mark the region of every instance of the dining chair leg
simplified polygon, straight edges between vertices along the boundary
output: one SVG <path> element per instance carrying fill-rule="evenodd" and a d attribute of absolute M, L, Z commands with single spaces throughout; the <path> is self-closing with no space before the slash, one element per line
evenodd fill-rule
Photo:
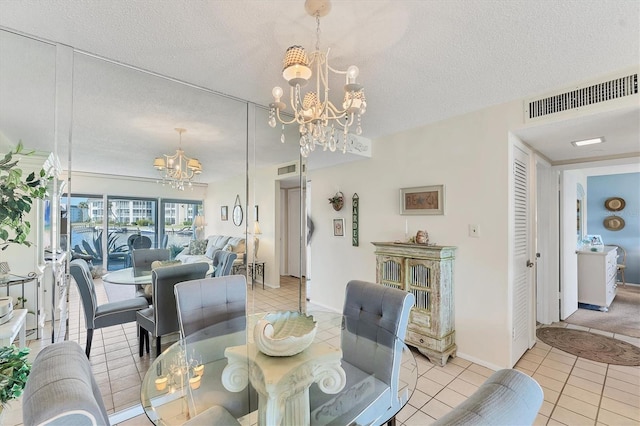
<path fill-rule="evenodd" d="M 388 420 L 387 425 L 388 426 L 396 426 L 396 418 L 394 415 L 392 418 Z"/>
<path fill-rule="evenodd" d="M 85 353 L 87 357 L 89 359 L 91 347 L 93 334 L 94 329 L 88 329 L 87 332 L 87 336 Z"/>
<path fill-rule="evenodd" d="M 161 338 L 162 337 L 158 336 L 156 338 L 156 356 L 159 356 L 161 352 Z"/>
<path fill-rule="evenodd" d="M 142 357 L 143 355 L 143 351 L 145 339 L 145 335 L 146 333 L 140 325 L 138 328 L 139 348 L 139 356 Z"/>
<path fill-rule="evenodd" d="M 146 353 L 148 354 L 150 351 L 150 346 L 149 339 L 150 334 L 147 330 L 143 330 L 145 331 L 145 336 Z"/>

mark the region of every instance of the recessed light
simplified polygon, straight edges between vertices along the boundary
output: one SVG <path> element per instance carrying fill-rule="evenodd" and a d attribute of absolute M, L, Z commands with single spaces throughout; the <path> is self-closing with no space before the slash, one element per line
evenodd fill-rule
<path fill-rule="evenodd" d="M 571 144 L 577 147 L 578 147 L 595 144 L 603 143 L 604 141 L 604 137 L 599 137 L 597 138 L 588 139 L 584 140 L 572 141 Z"/>

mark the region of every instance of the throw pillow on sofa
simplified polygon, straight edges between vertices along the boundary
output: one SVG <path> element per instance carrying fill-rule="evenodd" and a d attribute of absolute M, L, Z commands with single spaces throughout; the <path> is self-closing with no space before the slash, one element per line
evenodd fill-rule
<path fill-rule="evenodd" d="M 166 261 L 153 261 L 151 265 L 151 270 L 155 269 L 159 267 L 163 267 L 167 266 L 178 265 L 182 263 L 178 260 L 168 260 Z M 148 298 L 152 297 L 153 292 L 152 289 L 152 284 L 146 284 L 142 286 L 144 291 L 145 296 Z"/>
<path fill-rule="evenodd" d="M 227 244 L 224 248 L 224 250 L 231 251 L 235 253 L 241 254 L 245 252 L 246 250 L 246 243 L 244 238 L 238 237 L 232 237 L 234 238 L 230 238 Z"/>
<path fill-rule="evenodd" d="M 189 245 L 189 254 L 192 255 L 204 255 L 207 248 L 208 241 L 206 240 L 192 240 Z"/>

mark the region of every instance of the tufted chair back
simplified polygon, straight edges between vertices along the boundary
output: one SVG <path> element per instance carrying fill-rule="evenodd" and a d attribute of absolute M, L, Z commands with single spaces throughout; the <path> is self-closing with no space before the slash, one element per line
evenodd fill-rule
<path fill-rule="evenodd" d="M 230 275 L 233 264 L 237 257 L 237 253 L 224 250 L 219 250 L 214 254 L 213 261 L 213 265 L 215 269 L 212 276 L 215 277 L 220 277 Z"/>

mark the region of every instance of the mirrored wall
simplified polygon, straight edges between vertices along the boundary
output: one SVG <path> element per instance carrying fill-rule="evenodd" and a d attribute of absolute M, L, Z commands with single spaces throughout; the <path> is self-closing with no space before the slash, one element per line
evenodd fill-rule
<path fill-rule="evenodd" d="M 268 127 L 268 110 L 260 106 L 208 89 L 118 63 L 87 53 L 0 29 L 0 146 L 5 153 L 22 139 L 25 147 L 46 158 L 52 152 L 59 162 L 59 171 L 51 196 L 61 198 L 52 203 L 54 223 L 47 232 L 66 234 L 66 241 L 70 241 L 73 225 L 83 224 L 93 234 L 100 230 L 106 237 L 98 242 L 103 253 L 109 253 L 109 234 L 128 231 L 152 232 L 156 247 L 169 232 L 195 232 L 193 211 L 181 229 L 167 226 L 166 212 L 159 213 L 167 203 L 197 205 L 205 223 L 196 230 L 206 235 L 222 235 L 244 238 L 243 267 L 236 270 L 248 277 L 249 310 L 253 312 L 269 311 L 273 302 L 265 297 L 285 287 L 287 296 L 277 309 L 304 310 L 305 239 L 304 189 L 295 127 L 286 128 L 288 144 L 280 143 L 282 129 Z M 155 158 L 174 154 L 181 148 L 186 156 L 200 160 L 202 171 L 181 191 L 162 184 L 162 174 L 153 167 Z M 74 244 L 61 244 L 62 239 L 50 238 L 45 242 L 44 221 L 35 213 L 38 240 L 29 254 L 35 259 L 24 270 L 35 270 L 44 259 L 45 249 L 64 250 L 71 256 Z M 109 205 L 123 200 L 134 209 L 155 211 L 142 215 L 120 211 L 117 220 L 98 220 L 98 215 L 108 216 Z M 61 226 L 60 205 L 69 213 L 63 217 L 72 227 Z M 107 272 L 107 257 L 95 261 Z M 176 244 L 186 246 L 187 242 L 176 238 Z M 281 277 L 286 277 L 286 286 L 281 287 Z M 151 204 L 137 206 L 136 200 Z M 176 128 L 186 129 L 182 134 Z"/>

